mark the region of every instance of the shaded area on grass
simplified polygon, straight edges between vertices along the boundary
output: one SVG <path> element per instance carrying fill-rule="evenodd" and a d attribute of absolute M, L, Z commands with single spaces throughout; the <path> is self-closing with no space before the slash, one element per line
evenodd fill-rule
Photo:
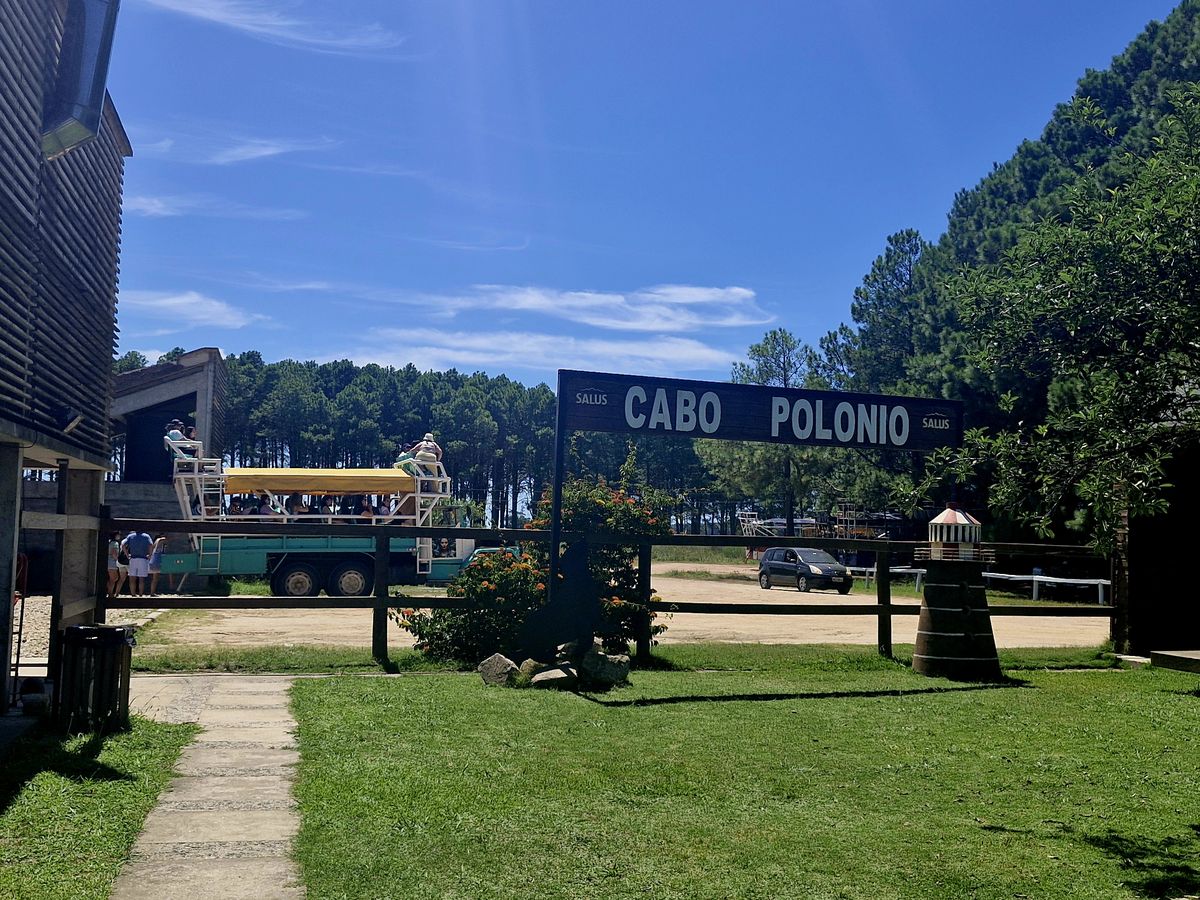
<path fill-rule="evenodd" d="M 134 717 L 132 731 L 99 738 L 87 735 L 67 738 L 42 726 L 14 743 L 0 764 L 0 793 L 4 807 L 0 815 L 0 897 L 41 898 L 107 898 L 113 883 L 159 793 L 169 781 L 176 758 L 198 729 L 194 726 L 161 724 Z"/>
<path fill-rule="evenodd" d="M 905 689 L 813 692 L 720 694 L 690 695 L 619 700 L 604 699 L 591 693 L 578 693 L 586 700 L 607 707 L 637 707 L 694 703 L 719 702 L 770 702 L 808 700 L 826 700 L 892 697 L 909 697 L 922 694 L 938 694 L 954 692 L 994 690 L 1027 686 L 1027 682 L 1011 679 L 1002 682 L 985 684 L 974 684 Z"/>
<path fill-rule="evenodd" d="M 1200 824 L 1192 823 L 1189 830 L 1179 835 L 1168 835 L 1158 839 L 1149 839 L 1141 835 L 1131 836 L 1110 830 L 1098 835 L 1084 836 L 1083 840 L 1106 853 L 1111 858 L 1117 860 L 1130 876 L 1125 883 L 1143 896 L 1149 898 L 1177 898 L 1193 896 L 1200 892 L 1200 865 L 1195 861 L 1200 860 Z"/>
<path fill-rule="evenodd" d="M 0 814 L 4 813 L 28 783 L 43 772 L 79 784 L 91 781 L 131 781 L 134 777 L 97 759 L 105 746 L 104 736 L 93 734 L 66 737 L 46 724 L 39 724 L 32 732 L 17 740 L 0 761 Z"/>

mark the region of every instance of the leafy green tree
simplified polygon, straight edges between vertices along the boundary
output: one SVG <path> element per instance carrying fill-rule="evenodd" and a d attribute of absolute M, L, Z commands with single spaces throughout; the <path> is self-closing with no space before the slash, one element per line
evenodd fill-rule
<path fill-rule="evenodd" d="M 1092 538 L 1104 550 L 1112 550 L 1124 515 L 1155 514 L 1163 509 L 1163 464 L 1173 453 L 1200 440 L 1200 260 L 1200 85 L 1175 94 L 1176 113 L 1164 122 L 1156 153 L 1141 163 L 1129 184 L 1104 191 L 1084 183 L 1072 194 L 1069 217 L 1032 226 L 997 266 L 972 270 L 955 285 L 969 323 L 979 334 L 978 364 L 987 372 L 1011 372 L 1055 384 L 1044 422 L 1017 421 L 1004 431 L 972 431 L 966 462 L 985 457 L 997 466 L 992 503 L 1026 520 L 1047 537 L 1064 508 L 1077 504 L 1085 508 Z"/>
<path fill-rule="evenodd" d="M 114 359 L 112 369 L 114 375 L 137 370 L 148 366 L 149 362 L 146 356 L 138 351 L 132 350 L 127 352 L 120 357 Z"/>
<path fill-rule="evenodd" d="M 856 387 L 862 390 L 877 391 L 895 388 L 905 381 L 905 362 L 915 351 L 914 330 L 918 323 L 919 262 L 928 245 L 916 230 L 908 229 L 888 236 L 885 252 L 876 259 L 861 286 L 855 289 L 850 314 L 859 328 L 853 342 L 852 356 Z"/>

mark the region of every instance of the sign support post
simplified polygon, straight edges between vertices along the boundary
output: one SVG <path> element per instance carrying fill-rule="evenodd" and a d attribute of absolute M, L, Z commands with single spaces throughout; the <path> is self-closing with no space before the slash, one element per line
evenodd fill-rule
<path fill-rule="evenodd" d="M 563 397 L 564 383 L 562 371 L 560 369 L 557 388 L 558 392 L 556 410 L 555 447 L 552 488 L 551 535 L 549 550 L 549 567 L 547 604 L 552 603 L 558 591 L 558 586 L 560 563 L 559 555 L 562 529 L 561 522 L 563 485 L 565 474 L 566 458 L 566 446 L 565 405 Z"/>

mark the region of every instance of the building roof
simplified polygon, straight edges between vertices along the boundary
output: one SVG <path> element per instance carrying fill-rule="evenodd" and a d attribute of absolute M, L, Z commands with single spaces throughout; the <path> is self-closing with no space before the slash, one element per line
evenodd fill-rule
<path fill-rule="evenodd" d="M 929 524 L 946 525 L 981 525 L 980 521 L 964 511 L 960 510 L 954 504 L 948 504 L 947 508 L 937 516 L 931 520 Z"/>
<path fill-rule="evenodd" d="M 119 374 L 114 378 L 114 397 L 122 397 L 153 386 L 192 375 L 215 358 L 221 360 L 220 351 L 216 348 L 201 348 L 184 354 L 174 361 L 158 364 Z"/>

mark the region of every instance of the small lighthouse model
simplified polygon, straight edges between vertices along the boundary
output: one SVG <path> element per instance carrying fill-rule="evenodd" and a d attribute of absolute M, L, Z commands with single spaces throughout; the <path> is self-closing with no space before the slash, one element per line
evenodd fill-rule
<path fill-rule="evenodd" d="M 951 504 L 928 524 L 929 547 L 917 547 L 916 559 L 924 561 L 927 570 L 913 658 L 913 670 L 924 675 L 968 681 L 994 681 L 1002 678 L 999 664 L 982 575 L 986 552 L 979 547 L 981 536 L 981 522 Z"/>
<path fill-rule="evenodd" d="M 945 510 L 928 523 L 929 560 L 973 560 L 978 558 L 979 544 L 981 540 L 981 522 L 958 508 L 951 502 Z"/>

